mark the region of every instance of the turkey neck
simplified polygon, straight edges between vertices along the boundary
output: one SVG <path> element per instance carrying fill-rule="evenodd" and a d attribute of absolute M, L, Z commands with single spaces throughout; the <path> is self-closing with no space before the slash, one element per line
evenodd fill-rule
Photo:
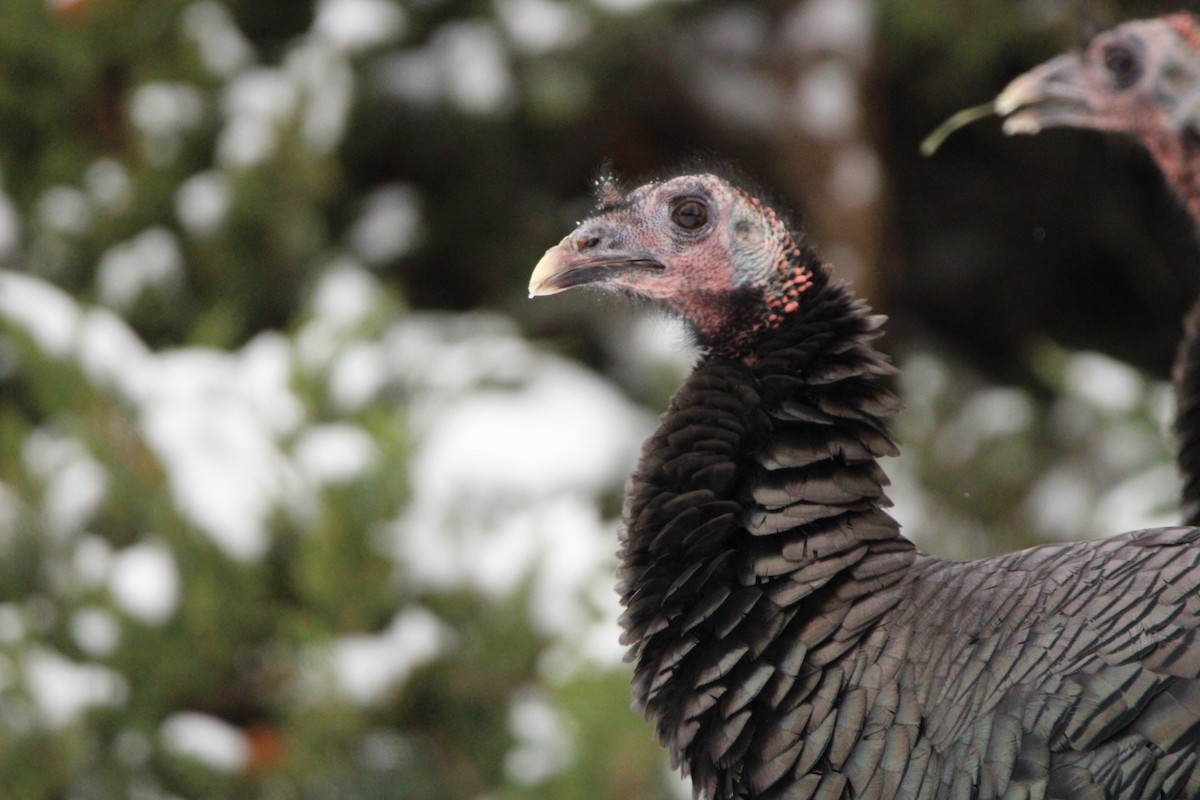
<path fill-rule="evenodd" d="M 1173 370 L 1173 381 L 1176 391 L 1176 415 L 1174 429 L 1177 446 L 1177 463 L 1182 477 L 1181 502 L 1184 524 L 1200 526 L 1200 298 L 1185 315 L 1184 334 L 1178 349 Z M 1189 127 L 1181 136 L 1170 136 L 1147 134 L 1141 138 L 1170 185 L 1190 213 L 1195 229 L 1200 235 L 1200 135 Z"/>
<path fill-rule="evenodd" d="M 1186 315 L 1184 321 L 1184 335 L 1178 350 L 1173 370 L 1173 382 L 1176 393 L 1176 414 L 1174 429 L 1177 446 L 1177 461 L 1182 480 L 1181 503 L 1184 525 L 1200 526 L 1200 299 L 1198 299 Z"/>
<path fill-rule="evenodd" d="M 1200 221 L 1200 133 L 1188 126 L 1181 134 L 1154 131 L 1140 135 L 1143 143 L 1176 193 L 1186 206 L 1194 221 Z"/>
<path fill-rule="evenodd" d="M 866 657 L 872 632 L 900 599 L 915 551 L 886 511 L 885 477 L 876 459 L 897 453 L 885 420 L 899 405 L 882 381 L 895 370 L 870 344 L 884 322 L 820 270 L 799 311 L 763 332 L 749 357 L 706 356 L 675 394 L 656 431 L 647 441 L 627 493 L 618 590 L 626 609 L 621 621 L 630 659 L 635 660 L 634 706 L 656 723 L 657 734 L 700 789 L 717 798 L 753 791 L 756 779 L 740 758 L 753 745 L 761 752 L 782 711 L 810 694 L 826 670 L 854 650 L 855 658 Z"/>

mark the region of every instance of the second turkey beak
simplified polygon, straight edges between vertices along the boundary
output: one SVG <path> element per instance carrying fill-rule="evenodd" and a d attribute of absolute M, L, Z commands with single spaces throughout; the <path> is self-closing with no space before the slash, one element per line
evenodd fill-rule
<path fill-rule="evenodd" d="M 576 249 L 573 236 L 569 236 L 557 245 L 548 249 L 535 267 L 530 279 L 529 290 L 530 297 L 549 295 L 582 285 L 612 280 L 632 270 L 663 270 L 663 265 L 658 260 L 619 253 L 597 253 L 588 248 Z"/>
<path fill-rule="evenodd" d="M 1008 84 L 995 101 L 995 111 L 1005 118 L 1003 130 L 1008 134 L 1036 134 L 1045 128 L 1059 126 L 1094 127 L 1094 118 L 1083 83 L 1083 63 L 1078 53 L 1069 53 L 1053 59 L 1021 75 Z"/>

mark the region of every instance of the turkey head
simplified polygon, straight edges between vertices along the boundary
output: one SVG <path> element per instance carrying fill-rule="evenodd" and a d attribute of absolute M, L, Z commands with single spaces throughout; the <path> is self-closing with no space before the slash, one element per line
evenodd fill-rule
<path fill-rule="evenodd" d="M 996 99 L 995 110 L 1006 117 L 1004 128 L 1007 133 L 1036 133 L 1048 127 L 1073 127 L 1130 133 L 1140 140 L 1194 213 L 1200 212 L 1200 19 L 1186 12 L 1152 19 L 1131 21 L 1094 36 L 1080 49 L 1055 58 L 1014 79 Z"/>
<path fill-rule="evenodd" d="M 802 296 L 822 272 L 812 252 L 796 239 L 776 211 L 731 181 L 713 174 L 692 174 L 649 183 L 624 194 L 610 178 L 601 181 L 599 209 L 557 245 L 549 249 L 536 266 L 529 284 L 530 296 L 545 295 L 584 285 L 632 295 L 656 304 L 685 319 L 701 346 L 711 353 L 733 357 L 746 356 L 760 332 L 776 327 L 785 316 L 799 311 Z"/>

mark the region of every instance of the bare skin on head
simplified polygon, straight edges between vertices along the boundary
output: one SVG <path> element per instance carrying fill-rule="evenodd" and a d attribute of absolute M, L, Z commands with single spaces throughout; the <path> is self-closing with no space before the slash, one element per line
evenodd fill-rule
<path fill-rule="evenodd" d="M 657 304 L 686 320 L 703 348 L 711 352 L 735 357 L 745 355 L 758 331 L 777 325 L 783 315 L 797 310 L 800 296 L 812 283 L 811 255 L 803 250 L 774 210 L 717 175 L 684 175 L 644 185 L 623 196 L 611 180 L 600 183 L 600 209 L 543 256 L 530 279 L 530 296 L 546 295 L 583 285 L 629 294 Z"/>

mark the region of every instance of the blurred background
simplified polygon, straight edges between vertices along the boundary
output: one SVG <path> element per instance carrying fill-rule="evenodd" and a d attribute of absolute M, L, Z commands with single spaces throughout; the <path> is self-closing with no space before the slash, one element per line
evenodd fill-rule
<path fill-rule="evenodd" d="M 888 462 L 898 520 L 925 551 L 964 558 L 1169 522 L 1177 516 L 1166 373 L 1200 274 L 1193 228 L 1141 151 L 1123 139 L 1065 130 L 1008 140 L 991 119 L 958 132 L 932 160 L 918 156 L 917 142 L 952 111 L 987 100 L 1020 71 L 1072 45 L 1081 19 L 1108 23 L 1175 9 L 1158 3 L 1009 0 L 478 0 L 8 0 L 0 24 L 0 798 L 329 798 L 631 800 L 690 797 L 629 705 L 612 576 L 621 490 L 641 442 L 695 356 L 679 330 L 655 316 L 583 292 L 529 302 L 525 287 L 534 262 L 590 209 L 589 184 L 604 159 L 633 181 L 697 157 L 734 161 L 784 197 L 828 261 L 892 320 L 884 346 L 901 365 L 903 457 Z"/>

